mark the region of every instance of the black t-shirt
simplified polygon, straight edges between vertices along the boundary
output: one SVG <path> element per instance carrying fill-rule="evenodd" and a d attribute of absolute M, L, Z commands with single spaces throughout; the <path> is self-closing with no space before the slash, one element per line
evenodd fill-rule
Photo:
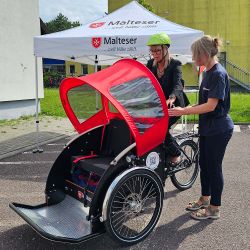
<path fill-rule="evenodd" d="M 214 98 L 219 99 L 218 103 L 214 111 L 199 115 L 199 131 L 200 135 L 205 136 L 209 136 L 219 134 L 233 129 L 233 122 L 229 115 L 230 105 L 230 90 L 228 74 L 221 64 L 217 63 L 211 69 L 206 72 L 201 84 L 199 94 L 199 104 L 203 104 L 207 102 L 208 98 Z"/>

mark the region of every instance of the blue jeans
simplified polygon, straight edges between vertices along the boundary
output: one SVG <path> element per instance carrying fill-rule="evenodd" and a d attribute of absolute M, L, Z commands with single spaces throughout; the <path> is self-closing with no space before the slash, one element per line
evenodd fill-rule
<path fill-rule="evenodd" d="M 200 169 L 201 192 L 203 196 L 211 196 L 210 204 L 216 206 L 221 206 L 221 197 L 223 189 L 224 183 L 222 168 L 222 163 L 227 145 L 229 141 L 232 136 L 233 131 L 231 130 L 224 133 L 219 134 L 211 136 L 200 136 L 200 159 L 199 157 Z"/>

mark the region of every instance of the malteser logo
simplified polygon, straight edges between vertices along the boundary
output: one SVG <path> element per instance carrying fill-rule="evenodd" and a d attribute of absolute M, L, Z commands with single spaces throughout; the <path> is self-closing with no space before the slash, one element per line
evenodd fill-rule
<path fill-rule="evenodd" d="M 104 25 L 106 23 L 104 22 L 101 22 L 97 23 L 93 23 L 88 26 L 91 28 L 98 28 Z"/>
<path fill-rule="evenodd" d="M 157 24 L 161 21 L 153 20 L 143 20 L 145 21 L 141 20 L 129 20 L 123 21 L 120 20 L 116 21 L 110 21 L 108 24 L 108 26 L 113 26 L 120 25 L 118 26 L 127 25 L 140 25 L 138 26 L 145 25 L 159 25 Z"/>
<path fill-rule="evenodd" d="M 95 48 L 99 48 L 101 46 L 102 38 L 100 37 L 96 37 L 92 38 L 92 46 Z"/>

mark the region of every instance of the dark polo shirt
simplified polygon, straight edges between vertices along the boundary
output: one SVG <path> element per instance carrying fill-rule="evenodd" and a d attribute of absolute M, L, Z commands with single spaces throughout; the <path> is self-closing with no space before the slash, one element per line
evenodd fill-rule
<path fill-rule="evenodd" d="M 229 79 L 228 75 L 226 71 L 221 64 L 217 63 L 211 69 L 206 72 L 201 84 L 199 94 L 199 104 L 203 104 L 207 102 L 208 98 L 214 98 L 219 99 L 218 103 L 214 111 L 199 115 L 199 131 L 200 135 L 205 136 L 210 136 L 226 132 L 233 129 L 234 124 L 231 118 L 228 113 L 230 109 L 230 90 Z"/>

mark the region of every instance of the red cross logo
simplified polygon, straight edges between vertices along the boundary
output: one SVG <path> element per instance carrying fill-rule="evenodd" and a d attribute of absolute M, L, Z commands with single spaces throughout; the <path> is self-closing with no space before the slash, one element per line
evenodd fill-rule
<path fill-rule="evenodd" d="M 102 38 L 100 37 L 96 37 L 92 38 L 92 46 L 95 48 L 99 48 L 101 45 Z"/>
<path fill-rule="evenodd" d="M 98 28 L 104 25 L 106 23 L 104 22 L 101 22 L 97 23 L 93 23 L 88 26 L 91 28 Z"/>

